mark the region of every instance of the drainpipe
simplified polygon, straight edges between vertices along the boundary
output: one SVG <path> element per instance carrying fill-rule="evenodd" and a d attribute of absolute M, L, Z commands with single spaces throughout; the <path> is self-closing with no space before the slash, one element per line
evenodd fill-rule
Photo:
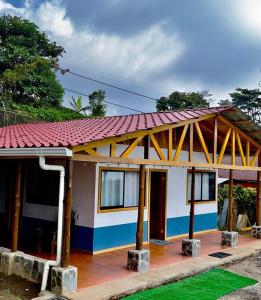
<path fill-rule="evenodd" d="M 59 171 L 60 173 L 59 193 L 58 212 L 57 236 L 57 244 L 56 259 L 55 261 L 51 260 L 49 260 L 45 263 L 41 287 L 41 293 L 45 291 L 46 289 L 48 277 L 50 266 L 59 266 L 61 262 L 62 243 L 62 239 L 63 217 L 63 207 L 64 193 L 65 171 L 64 167 L 60 165 L 50 165 L 46 164 L 45 157 L 46 156 L 40 156 L 39 159 L 39 164 L 41 169 L 48 171 Z"/>

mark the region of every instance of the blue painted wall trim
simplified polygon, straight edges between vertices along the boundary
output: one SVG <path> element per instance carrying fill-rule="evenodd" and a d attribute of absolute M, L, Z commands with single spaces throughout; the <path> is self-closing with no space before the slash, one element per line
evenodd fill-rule
<path fill-rule="evenodd" d="M 136 230 L 137 226 L 135 221 L 135 223 L 124 224 L 97 228 L 93 228 L 75 225 L 72 234 L 72 248 L 84 250 L 92 252 L 135 243 L 136 237 Z M 35 228 L 39 227 L 43 227 L 45 232 L 50 232 L 56 229 L 56 223 L 32 218 L 23 217 L 23 236 L 27 242 L 28 238 L 35 240 Z M 189 216 L 179 217 L 169 218 L 167 221 L 167 237 L 188 233 L 189 223 Z M 195 215 L 195 224 L 194 228 L 195 232 L 198 231 L 208 230 L 217 228 L 217 213 L 209 213 L 205 214 Z M 144 224 L 144 241 L 147 241 L 148 231 L 148 224 L 147 220 Z"/>
<path fill-rule="evenodd" d="M 89 227 L 85 227 L 77 225 L 76 224 L 73 228 L 72 237 L 72 242 L 71 246 L 73 249 L 77 249 L 84 250 L 92 252 L 93 250 L 93 245 L 94 229 Z"/>
<path fill-rule="evenodd" d="M 94 241 L 93 250 L 96 251 L 115 247 L 122 246 L 130 244 L 135 243 L 136 239 L 136 231 L 137 227 L 136 222 L 134 223 L 124 224 L 104 227 L 98 228 L 94 228 Z M 148 221 L 144 222 L 144 241 L 147 241 L 148 231 Z"/>
<path fill-rule="evenodd" d="M 189 229 L 189 216 L 184 216 L 180 217 L 168 218 L 167 223 L 167 237 L 188 233 Z M 215 229 L 217 228 L 217 213 L 210 213 L 206 214 L 203 214 L 195 215 L 194 231 L 201 231 Z"/>

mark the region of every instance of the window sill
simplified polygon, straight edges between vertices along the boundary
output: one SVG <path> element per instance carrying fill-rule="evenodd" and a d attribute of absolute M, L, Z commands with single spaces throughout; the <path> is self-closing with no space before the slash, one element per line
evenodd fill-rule
<path fill-rule="evenodd" d="M 109 209 L 111 208 L 105 209 L 98 209 L 97 212 L 98 214 L 103 213 L 109 213 L 116 212 L 127 211 L 138 210 L 138 207 L 126 207 L 122 208 L 113 208 Z M 144 210 L 148 208 L 146 207 L 144 207 Z"/>
<path fill-rule="evenodd" d="M 212 204 L 218 202 L 215 200 L 203 200 L 201 201 L 195 201 L 195 205 L 200 204 Z M 190 206 L 191 202 L 187 200 L 186 203 L 186 205 Z"/>

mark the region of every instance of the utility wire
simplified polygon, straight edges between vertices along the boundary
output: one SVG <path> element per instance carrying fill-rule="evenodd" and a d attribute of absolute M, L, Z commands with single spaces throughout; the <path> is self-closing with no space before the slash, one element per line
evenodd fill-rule
<path fill-rule="evenodd" d="M 156 102 L 158 101 L 158 99 L 139 93 L 126 89 L 120 87 L 115 85 L 110 84 L 106 82 L 95 79 L 91 77 L 87 76 L 77 73 L 73 72 L 68 69 L 66 69 L 58 68 L 61 70 L 62 74 L 70 73 L 71 74 L 82 78 L 108 86 L 112 88 L 117 89 L 123 91 L 127 93 L 133 94 Z"/>
<path fill-rule="evenodd" d="M 145 113 L 143 112 L 138 110 L 125 106 L 117 104 L 116 103 L 105 100 L 103 100 L 103 102 L 119 107 L 133 111 L 139 113 Z M 87 97 L 88 97 L 88 95 L 77 91 L 66 88 L 64 88 L 64 90 L 69 91 L 73 93 Z"/>

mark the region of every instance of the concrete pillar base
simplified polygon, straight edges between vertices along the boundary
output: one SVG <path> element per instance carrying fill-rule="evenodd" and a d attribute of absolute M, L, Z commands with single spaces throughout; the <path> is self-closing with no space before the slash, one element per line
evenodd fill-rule
<path fill-rule="evenodd" d="M 77 289 L 77 268 L 72 266 L 67 267 L 69 268 L 54 267 L 52 268 L 51 273 L 51 291 L 57 295 L 63 295 L 68 292 L 75 292 Z"/>
<path fill-rule="evenodd" d="M 4 248 L 5 247 L 0 247 L 0 272 L 5 272 L 3 271 L 2 260 L 2 254 L 5 252 L 10 252 L 10 249 Z"/>
<path fill-rule="evenodd" d="M 138 250 L 133 249 L 128 251 L 128 257 L 127 266 L 128 270 L 138 272 L 144 272 L 148 271 L 149 267 L 150 255 L 150 251 L 146 249 Z"/>
<path fill-rule="evenodd" d="M 252 226 L 252 230 L 251 231 L 252 237 L 256 238 L 257 239 L 261 239 L 261 226 Z"/>
<path fill-rule="evenodd" d="M 1 272 L 2 272 L 7 276 L 12 275 L 14 271 L 14 262 L 16 254 L 16 252 L 2 252 L 1 255 Z"/>
<path fill-rule="evenodd" d="M 186 256 L 196 257 L 200 257 L 201 241 L 197 239 L 183 239 L 182 242 L 182 254 Z"/>
<path fill-rule="evenodd" d="M 224 246 L 228 246 L 234 248 L 238 246 L 238 232 L 231 231 L 223 231 L 222 234 L 221 241 L 221 245 Z"/>

